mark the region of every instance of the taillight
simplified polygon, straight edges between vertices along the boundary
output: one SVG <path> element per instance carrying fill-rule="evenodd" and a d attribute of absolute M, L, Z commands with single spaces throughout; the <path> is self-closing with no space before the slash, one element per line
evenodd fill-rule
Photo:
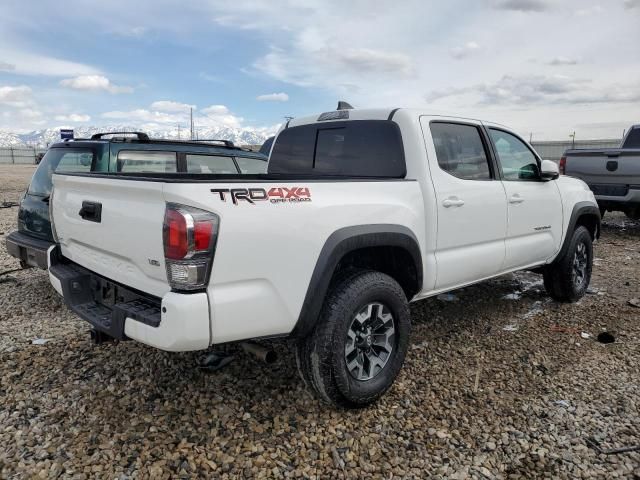
<path fill-rule="evenodd" d="M 564 156 L 560 158 L 559 165 L 559 170 L 560 174 L 564 175 L 565 174 L 566 166 L 566 157 Z"/>
<path fill-rule="evenodd" d="M 215 247 L 219 223 L 219 217 L 215 214 L 191 207 L 175 204 L 167 204 L 165 214 L 163 229 L 163 240 L 168 283 L 175 290 L 194 290 L 204 288 L 208 284 Z"/>

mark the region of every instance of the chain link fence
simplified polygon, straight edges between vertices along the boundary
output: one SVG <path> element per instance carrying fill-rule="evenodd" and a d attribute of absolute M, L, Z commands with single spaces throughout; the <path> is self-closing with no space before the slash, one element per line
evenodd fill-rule
<path fill-rule="evenodd" d="M 43 147 L 0 147 L 0 164 L 35 164 L 38 154 L 44 154 L 47 149 Z"/>

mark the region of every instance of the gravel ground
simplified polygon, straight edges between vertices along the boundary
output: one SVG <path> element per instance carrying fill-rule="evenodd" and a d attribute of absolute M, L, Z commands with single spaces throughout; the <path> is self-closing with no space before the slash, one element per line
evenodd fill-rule
<path fill-rule="evenodd" d="M 640 309 L 627 303 L 640 295 L 640 224 L 609 213 L 597 246 L 592 292 L 575 305 L 554 304 L 544 294 L 540 277 L 533 274 L 510 275 L 412 306 L 413 336 L 405 367 L 392 389 L 375 407 L 348 413 L 327 408 L 304 390 L 287 343 L 278 343 L 280 359 L 274 366 L 264 366 L 230 345 L 235 360 L 221 372 L 210 373 L 194 368 L 198 353 L 169 354 L 132 342 L 91 346 L 88 339 L 88 326 L 66 309 L 42 272 L 32 269 L 1 277 L 0 284 L 0 478 L 272 478 L 281 476 L 312 478 L 640 478 L 640 451 L 608 455 L 598 450 L 640 445 Z M 0 200 L 17 200 L 27 183 L 33 167 L 0 167 Z M 0 239 L 15 228 L 17 209 L 0 209 Z M 18 266 L 0 245 L 0 271 Z M 616 342 L 605 345 L 594 339 L 604 330 L 612 333 Z M 32 344 L 33 339 L 48 339 L 44 345 Z"/>

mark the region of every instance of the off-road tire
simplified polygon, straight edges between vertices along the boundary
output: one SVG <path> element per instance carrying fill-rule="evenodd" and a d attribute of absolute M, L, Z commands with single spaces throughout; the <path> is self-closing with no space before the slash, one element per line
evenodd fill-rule
<path fill-rule="evenodd" d="M 591 234 L 585 226 L 579 226 L 573 232 L 566 252 L 545 268 L 543 274 L 545 288 L 547 292 L 553 299 L 563 302 L 575 302 L 584 296 L 589 285 L 592 271 L 593 253 Z M 581 244 L 584 246 L 584 250 L 586 254 L 586 266 L 582 280 L 578 283 L 574 263 Z"/>
<path fill-rule="evenodd" d="M 391 387 L 403 364 L 407 349 L 410 330 L 410 316 L 407 298 L 401 287 L 393 278 L 380 272 L 357 270 L 351 270 L 341 275 L 332 285 L 326 298 L 314 330 L 305 338 L 299 340 L 296 349 L 296 356 L 299 372 L 307 387 L 326 403 L 343 408 L 360 408 L 374 403 Z M 386 363 L 373 378 L 366 380 L 357 380 L 348 370 L 345 355 L 347 335 L 353 320 L 361 309 L 372 303 L 380 303 L 391 313 L 395 331 L 392 342 L 393 347 Z"/>

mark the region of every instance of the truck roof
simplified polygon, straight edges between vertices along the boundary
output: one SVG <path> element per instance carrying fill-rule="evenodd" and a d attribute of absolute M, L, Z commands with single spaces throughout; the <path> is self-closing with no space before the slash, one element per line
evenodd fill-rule
<path fill-rule="evenodd" d="M 387 120 L 391 119 L 397 115 L 406 114 L 413 116 L 433 116 L 447 118 L 454 118 L 462 120 L 471 120 L 477 122 L 483 121 L 480 119 L 455 115 L 451 115 L 444 112 L 431 111 L 418 108 L 390 107 L 384 108 L 354 109 L 328 111 L 318 114 L 309 115 L 295 118 L 289 121 L 287 126 L 291 127 L 295 126 L 332 120 Z M 499 124 L 491 122 L 482 122 L 493 125 L 499 125 Z"/>

